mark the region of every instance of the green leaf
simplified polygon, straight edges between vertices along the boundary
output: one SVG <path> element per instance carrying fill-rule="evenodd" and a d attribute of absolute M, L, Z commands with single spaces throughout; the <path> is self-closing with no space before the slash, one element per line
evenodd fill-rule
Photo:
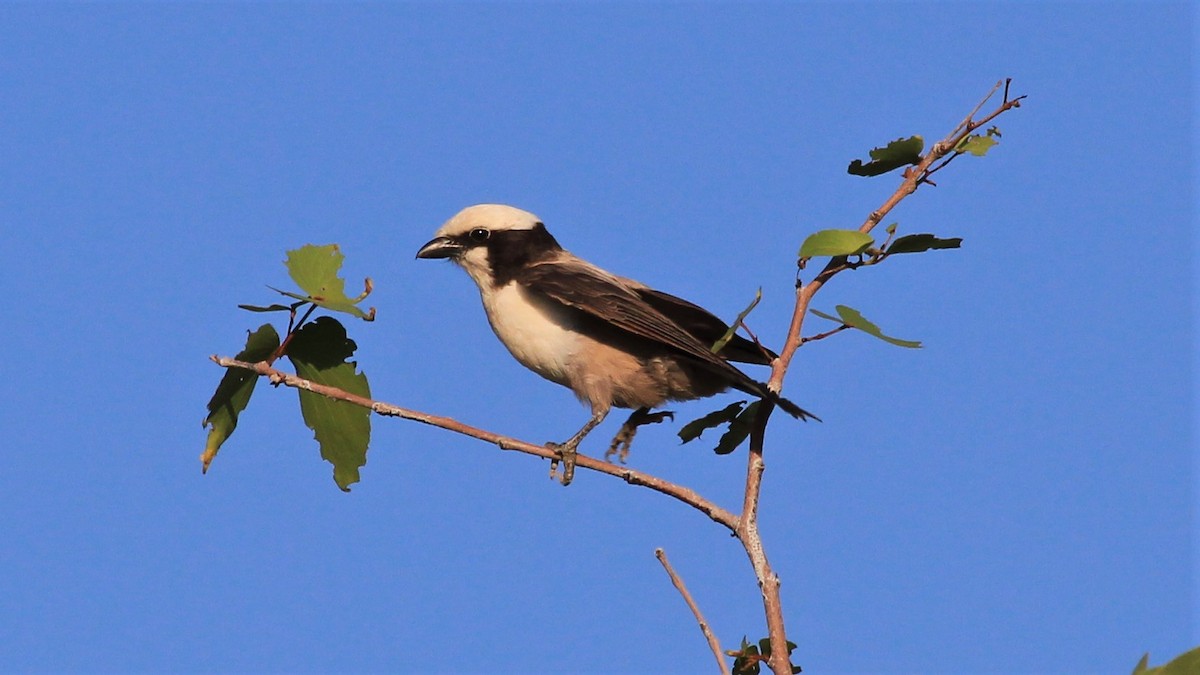
<path fill-rule="evenodd" d="M 352 300 L 345 293 L 345 282 L 338 276 L 344 257 L 336 244 L 320 246 L 310 244 L 288 252 L 285 264 L 291 277 L 307 295 L 302 295 L 274 289 L 286 296 L 309 301 L 326 309 L 350 314 L 358 318 L 369 321 L 374 320 L 374 308 L 365 313 L 356 306 L 370 294 L 372 287 L 370 279 L 366 280 L 364 293 Z"/>
<path fill-rule="evenodd" d="M 756 292 L 755 298 L 752 301 L 737 317 L 732 323 L 729 328 L 721 338 L 715 342 L 711 349 L 712 353 L 719 353 L 732 338 L 736 332 L 738 328 L 749 314 L 757 305 L 760 301 L 762 297 L 761 286 Z"/>
<path fill-rule="evenodd" d="M 682 443 L 687 443 L 701 436 L 704 431 L 733 421 L 747 401 L 737 401 L 720 410 L 709 413 L 702 417 L 692 421 L 682 427 L 678 433 Z"/>
<path fill-rule="evenodd" d="M 861 160 L 853 160 L 848 167 L 849 174 L 868 177 L 880 175 L 910 164 L 916 164 L 921 161 L 923 148 L 923 137 L 916 135 L 906 139 L 902 138 L 891 142 L 883 148 L 874 148 L 870 152 L 871 161 L 865 163 Z"/>
<path fill-rule="evenodd" d="M 733 452 L 749 435 L 753 427 L 753 423 L 761 401 L 754 401 L 748 405 L 730 422 L 728 430 L 723 434 L 714 451 L 717 455 L 724 455 Z"/>
<path fill-rule="evenodd" d="M 921 348 L 921 342 L 904 340 L 884 335 L 878 326 L 864 318 L 857 310 L 843 305 L 837 305 L 835 308 L 838 314 L 838 318 L 811 308 L 810 312 L 822 318 L 842 323 L 858 329 L 882 340 L 901 347 L 910 348 Z"/>
<path fill-rule="evenodd" d="M 864 251 L 875 242 L 870 235 L 857 230 L 828 229 L 819 231 L 807 237 L 801 247 L 798 255 L 802 258 L 808 258 L 816 256 L 838 256 L 855 255 Z"/>
<path fill-rule="evenodd" d="M 898 224 L 899 223 L 893 222 L 886 227 L 885 230 L 887 234 L 891 235 L 895 234 Z"/>
<path fill-rule="evenodd" d="M 313 430 L 323 458 L 333 464 L 335 483 L 344 491 L 360 479 L 359 468 L 366 464 L 366 454 L 370 438 L 370 410 L 344 401 L 335 400 L 301 389 L 299 393 L 301 411 L 307 426 Z M 344 327 L 333 318 L 323 316 L 299 328 L 289 346 L 288 357 L 294 365 L 298 376 L 322 384 L 335 387 L 366 398 L 371 397 L 366 375 L 356 371 L 356 363 L 348 360 L 358 346 L 347 337 Z"/>
<path fill-rule="evenodd" d="M 961 246 L 962 238 L 954 238 L 942 239 L 930 234 L 913 234 L 900 237 L 893 242 L 887 249 L 887 254 L 916 253 L 934 249 L 946 249 L 957 248 Z"/>
<path fill-rule="evenodd" d="M 969 153 L 976 156 L 984 156 L 992 147 L 998 143 L 990 134 L 985 136 L 974 134 L 964 137 L 955 148 L 956 152 Z"/>
<path fill-rule="evenodd" d="M 257 373 L 239 368 L 228 368 L 207 405 L 208 413 L 202 424 L 209 428 L 204 451 L 201 456 L 202 471 L 206 472 L 222 445 L 231 435 L 236 427 L 239 415 L 247 406 L 258 378 Z M 280 344 L 279 336 L 271 324 L 265 324 L 248 335 L 245 348 L 235 356 L 237 360 L 254 363 L 268 359 Z"/>
<path fill-rule="evenodd" d="M 293 310 L 292 306 L 289 306 L 274 304 L 264 307 L 245 304 L 239 304 L 238 307 L 242 309 L 254 312 L 271 312 L 282 311 L 289 312 Z"/>
<path fill-rule="evenodd" d="M 1133 675 L 1193 675 L 1200 672 L 1200 646 L 1190 650 L 1172 660 L 1165 665 L 1154 667 L 1148 667 L 1149 653 L 1145 654 L 1133 671 Z"/>

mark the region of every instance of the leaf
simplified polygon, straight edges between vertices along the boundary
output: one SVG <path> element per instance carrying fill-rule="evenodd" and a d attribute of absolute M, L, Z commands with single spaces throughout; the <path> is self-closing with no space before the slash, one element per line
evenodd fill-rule
<path fill-rule="evenodd" d="M 841 256 L 858 254 L 864 251 L 875 242 L 870 235 L 857 230 L 828 229 L 819 231 L 807 237 L 801 247 L 798 255 L 802 258 L 808 258 L 816 256 Z"/>
<path fill-rule="evenodd" d="M 898 224 L 899 223 L 893 222 L 886 227 L 885 230 L 887 234 L 891 235 L 895 234 Z"/>
<path fill-rule="evenodd" d="M 336 244 L 320 246 L 310 244 L 288 252 L 285 264 L 291 277 L 307 296 L 274 289 L 284 295 L 300 300 L 306 300 L 326 309 L 350 314 L 358 318 L 369 321 L 374 319 L 375 311 L 364 312 L 356 306 L 370 294 L 372 287 L 371 279 L 366 280 L 364 293 L 352 300 L 345 293 L 345 282 L 338 276 L 344 257 Z"/>
<path fill-rule="evenodd" d="M 370 436 L 370 410 L 347 402 L 333 399 L 301 389 L 299 393 L 301 411 L 307 426 L 313 430 L 323 458 L 333 464 L 335 483 L 344 491 L 349 491 L 349 486 L 360 479 L 359 468 L 365 465 Z M 335 319 L 323 316 L 297 330 L 288 350 L 288 357 L 294 365 L 298 376 L 368 398 L 371 392 L 365 374 L 356 372 L 356 363 L 348 360 L 358 346 L 347 337 L 344 327 Z"/>
<path fill-rule="evenodd" d="M 242 309 L 254 312 L 259 312 L 292 311 L 292 306 L 288 306 L 276 304 L 264 307 L 244 304 L 239 304 L 238 307 Z"/>
<path fill-rule="evenodd" d="M 1149 654 L 1145 654 L 1133 671 L 1133 675 L 1193 675 L 1200 672 L 1200 647 L 1196 647 L 1173 659 L 1165 665 L 1154 667 L 1147 667 Z"/>
<path fill-rule="evenodd" d="M 720 410 L 708 413 L 702 417 L 692 421 L 682 427 L 678 433 L 682 443 L 687 443 L 701 436 L 705 430 L 733 421 L 747 401 L 737 401 Z"/>
<path fill-rule="evenodd" d="M 208 414 L 202 424 L 209 428 L 205 448 L 201 456 L 202 469 L 205 473 L 222 445 L 231 435 L 236 427 L 239 415 L 247 406 L 258 378 L 257 373 L 239 368 L 228 368 L 224 374 L 207 406 Z M 245 348 L 235 356 L 237 360 L 254 363 L 265 360 L 280 346 L 279 335 L 271 324 L 265 324 L 248 335 Z"/>
<path fill-rule="evenodd" d="M 810 312 L 822 318 L 843 323 L 885 341 L 898 346 L 908 348 L 920 348 L 922 344 L 918 341 L 908 341 L 884 335 L 878 326 L 864 318 L 858 311 L 844 305 L 837 305 L 835 308 L 838 313 L 838 318 L 811 308 Z"/>
<path fill-rule="evenodd" d="M 955 148 L 956 152 L 967 153 L 981 157 L 987 154 L 990 149 L 998 143 L 992 136 L 989 130 L 989 134 L 985 136 L 974 134 L 964 137 Z"/>
<path fill-rule="evenodd" d="M 730 422 L 728 430 L 722 436 L 714 450 L 717 455 L 724 455 L 733 452 L 750 434 L 761 401 L 754 401 L 748 405 Z"/>
<path fill-rule="evenodd" d="M 942 239 L 930 234 L 914 234 L 903 236 L 895 240 L 887 249 L 887 254 L 916 253 L 934 249 L 946 249 L 957 248 L 961 246 L 962 238 L 954 238 Z"/>
<path fill-rule="evenodd" d="M 757 305 L 760 301 L 762 297 L 762 291 L 760 286 L 753 300 L 737 317 L 732 323 L 729 328 L 721 338 L 715 342 L 711 349 L 712 353 L 719 353 L 732 338 L 736 332 L 738 328 L 749 314 Z"/>
<path fill-rule="evenodd" d="M 898 139 L 881 148 L 874 148 L 870 152 L 871 161 L 865 163 L 861 160 L 853 160 L 848 167 L 849 174 L 867 177 L 880 175 L 910 164 L 916 164 L 921 161 L 923 146 L 923 138 L 917 134 L 906 139 Z"/>

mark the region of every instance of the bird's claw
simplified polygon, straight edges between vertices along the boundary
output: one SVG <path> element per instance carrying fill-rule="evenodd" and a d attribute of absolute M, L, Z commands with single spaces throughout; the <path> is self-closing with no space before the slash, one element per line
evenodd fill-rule
<path fill-rule="evenodd" d="M 551 459 L 550 470 L 550 478 L 559 480 L 564 487 L 572 482 L 576 465 L 577 449 L 576 444 L 568 443 L 556 443 L 550 442 L 545 444 L 546 448 L 558 454 L 558 457 Z M 559 474 L 560 460 L 562 469 Z"/>
<path fill-rule="evenodd" d="M 650 413 L 648 409 L 640 408 L 633 412 L 614 437 L 605 455 L 605 460 L 612 463 L 614 455 L 621 464 L 625 464 L 629 454 L 632 442 L 640 426 L 662 422 L 666 418 L 674 419 L 674 413 L 670 411 L 662 411 L 655 413 Z"/>

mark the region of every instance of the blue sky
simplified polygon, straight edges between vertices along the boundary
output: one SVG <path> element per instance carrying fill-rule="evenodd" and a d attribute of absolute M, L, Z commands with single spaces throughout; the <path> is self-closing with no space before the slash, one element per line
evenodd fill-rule
<path fill-rule="evenodd" d="M 261 319 L 234 306 L 275 300 L 264 285 L 285 285 L 284 251 L 308 243 L 340 243 L 351 285 L 371 275 L 378 321 L 349 325 L 376 397 L 536 442 L 566 438 L 587 416 L 567 391 L 521 369 L 488 331 L 473 285 L 448 265 L 412 259 L 437 226 L 464 205 L 498 200 L 537 212 L 566 247 L 594 262 L 734 317 L 761 285 L 765 298 L 750 320 L 763 341 L 778 347 L 790 314 L 795 250 L 812 230 L 856 226 L 895 187 L 895 177 L 866 180 L 845 175 L 846 163 L 898 135 L 942 136 L 1004 75 L 1029 104 L 999 121 L 1004 142 L 985 159 L 963 158 L 893 214 L 903 231 L 964 237 L 962 250 L 901 258 L 836 278 L 814 306 L 852 305 L 896 336 L 923 340 L 924 350 L 901 350 L 852 331 L 799 351 L 785 393 L 825 419 L 821 425 L 774 419 L 761 517 L 768 552 L 782 579 L 787 625 L 806 673 L 1125 673 L 1147 649 L 1157 663 L 1200 642 L 1197 624 L 1195 49 L 1195 9 L 1184 3 L 1010 3 L 570 4 L 3 4 L 0 10 L 0 267 L 7 288 L 0 423 L 7 439 L 0 482 L 0 662 L 5 670 L 39 672 L 711 672 L 711 654 L 652 553 L 664 546 L 727 648 L 765 634 L 757 590 L 741 548 L 701 514 L 607 477 L 584 473 L 566 490 L 548 479 L 546 463 L 413 423 L 378 419 L 362 483 L 341 494 L 297 413 L 294 392 L 263 387 L 207 477 L 199 471 L 204 405 L 221 374 L 207 355 L 233 354 Z M 745 459 L 678 444 L 672 424 L 642 431 L 631 461 L 638 468 L 690 485 L 731 508 L 739 502 Z M 674 406 L 684 420 L 735 399 Z M 620 422 L 612 419 L 583 447 L 595 453 Z"/>

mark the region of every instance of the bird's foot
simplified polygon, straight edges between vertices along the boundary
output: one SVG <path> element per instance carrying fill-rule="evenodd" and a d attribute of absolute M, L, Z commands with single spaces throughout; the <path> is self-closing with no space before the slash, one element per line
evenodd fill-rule
<path fill-rule="evenodd" d="M 551 460 L 550 471 L 550 478 L 559 480 L 563 486 L 569 485 L 573 479 L 576 462 L 578 444 L 569 442 L 559 443 L 547 442 L 544 446 L 560 456 Z M 560 471 L 560 460 L 561 462 L 561 475 Z"/>
<path fill-rule="evenodd" d="M 662 411 L 651 414 L 647 408 L 639 408 L 632 413 L 614 437 L 605 455 L 605 460 L 611 462 L 614 455 L 621 464 L 626 463 L 634 437 L 639 427 L 645 425 L 659 423 L 668 418 L 674 420 L 674 413 L 670 411 Z"/>

